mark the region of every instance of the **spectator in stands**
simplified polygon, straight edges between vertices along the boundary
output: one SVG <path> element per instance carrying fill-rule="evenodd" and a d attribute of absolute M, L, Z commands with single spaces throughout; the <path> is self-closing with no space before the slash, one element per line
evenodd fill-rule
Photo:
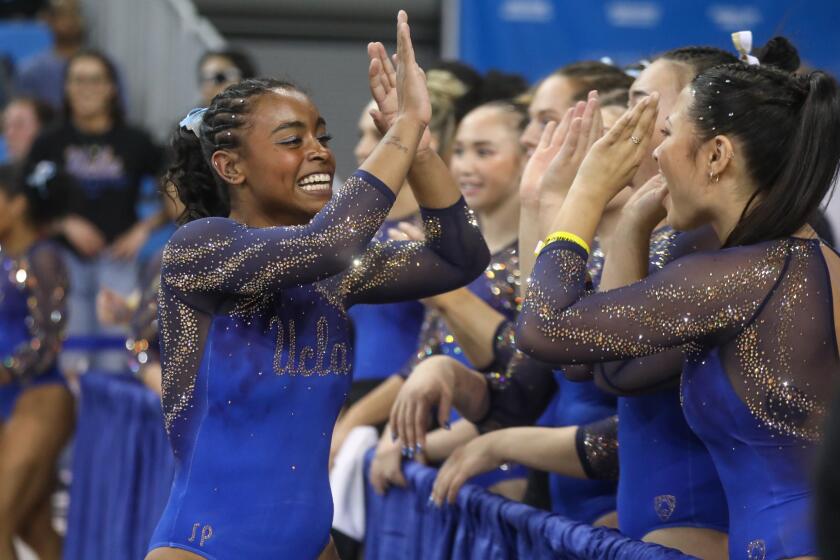
<path fill-rule="evenodd" d="M 11 100 L 3 111 L 2 119 L 3 125 L 3 136 L 6 146 L 9 162 L 19 162 L 25 159 L 35 139 L 42 129 L 48 126 L 54 118 L 54 112 L 50 106 L 34 98 L 20 97 Z"/>
<path fill-rule="evenodd" d="M 52 32 L 54 39 L 53 49 L 36 55 L 22 64 L 17 76 L 16 89 L 18 94 L 33 97 L 49 104 L 57 110 L 61 107 L 62 101 L 64 76 L 69 60 L 82 49 L 84 43 L 85 27 L 78 0 L 51 0 L 43 12 L 43 18 Z"/>
<path fill-rule="evenodd" d="M 198 79 L 202 99 L 201 106 L 208 106 L 213 98 L 229 86 L 257 76 L 256 66 L 250 56 L 243 52 L 235 49 L 225 48 L 227 49 L 208 51 L 203 54 L 198 63 Z"/>
<path fill-rule="evenodd" d="M 57 356 L 61 348 L 62 332 L 67 320 L 66 306 L 67 276 L 61 257 L 61 248 L 47 240 L 50 224 L 66 210 L 66 201 L 72 181 L 48 162 L 39 162 L 21 173 L 11 166 L 0 166 L 0 265 L 7 273 L 0 275 L 0 433 L 0 559 L 16 559 L 12 541 L 15 536 L 23 539 L 36 553 L 41 560 L 58 560 L 61 556 L 61 539 L 52 526 L 51 498 L 55 476 L 55 463 L 72 433 L 73 419 L 73 399 L 57 366 Z"/>
<path fill-rule="evenodd" d="M 117 88 L 114 66 L 103 54 L 93 51 L 81 51 L 70 60 L 65 83 L 64 121 L 61 126 L 40 136 L 33 146 L 30 159 L 35 161 L 48 160 L 54 162 L 75 178 L 78 184 L 72 195 L 68 215 L 57 227 L 69 246 L 68 262 L 74 287 L 70 297 L 71 319 L 67 331 L 73 335 L 90 335 L 100 333 L 95 314 L 95 298 L 100 286 L 107 286 L 125 295 L 135 289 L 137 273 L 133 259 L 152 230 L 166 221 L 165 212 L 161 211 L 142 221 L 137 220 L 136 207 L 143 178 L 157 175 L 163 163 L 162 152 L 144 131 L 126 124 Z"/>

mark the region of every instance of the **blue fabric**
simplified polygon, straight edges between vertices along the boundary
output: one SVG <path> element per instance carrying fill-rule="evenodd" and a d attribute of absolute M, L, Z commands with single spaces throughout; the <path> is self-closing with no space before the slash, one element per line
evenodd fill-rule
<path fill-rule="evenodd" d="M 670 527 L 699 527 L 715 529 L 726 532 L 728 528 L 728 511 L 726 497 L 711 456 L 702 442 L 689 427 L 682 412 L 678 390 L 670 389 L 652 394 L 619 398 L 618 408 L 619 422 L 618 426 L 620 475 L 618 489 L 619 528 L 626 535 L 638 539 L 653 530 Z"/>
<path fill-rule="evenodd" d="M 425 308 L 420 302 L 413 301 L 385 304 L 370 304 L 353 306 L 348 312 L 353 323 L 354 352 L 353 371 L 353 381 L 384 379 L 400 371 L 414 354 L 423 320 Z M 388 240 L 387 232 L 398 225 L 399 221 L 385 221 L 374 239 L 383 242 Z"/>
<path fill-rule="evenodd" d="M 171 484 L 174 462 L 163 427 L 159 397 L 131 376 L 89 373 L 80 377 L 80 400 L 73 457 L 72 481 L 63 560 L 140 560 L 144 557 L 154 526 L 165 504 Z"/>
<path fill-rule="evenodd" d="M 393 488 L 384 496 L 377 496 L 367 484 L 365 556 L 367 560 L 388 560 L 399 558 L 407 560 L 532 559 L 562 558 L 627 560 L 682 559 L 689 558 L 678 551 L 629 539 L 613 530 L 593 527 L 511 501 L 471 485 L 464 485 L 459 494 L 457 504 L 439 509 L 427 503 L 436 474 L 436 470 L 414 463 L 406 463 L 404 470 L 408 484 L 407 489 Z M 368 467 L 373 455 L 371 451 L 366 458 Z"/>
<path fill-rule="evenodd" d="M 0 360 L 9 360 L 34 337 L 28 325 L 32 320 L 28 300 L 35 297 L 23 282 L 16 281 L 15 277 L 17 273 L 16 267 L 21 266 L 18 261 L 0 253 Z M 67 384 L 55 364 L 44 371 L 23 382 L 16 380 L 0 386 L 0 420 L 8 420 L 21 393 L 30 387 L 46 384 Z M 36 248 L 45 246 L 45 242 L 38 242 L 27 251 L 31 256 Z M 48 246 L 46 250 L 52 250 Z"/>
<path fill-rule="evenodd" d="M 317 558 L 328 542 L 333 514 L 328 475 L 328 458 L 333 426 L 350 386 L 352 339 L 346 310 L 354 304 L 418 299 L 464 286 L 484 269 L 490 255 L 462 200 L 445 209 L 421 210 L 425 223 L 437 229 L 422 242 L 370 243 L 393 199 L 377 179 L 363 172 L 353 175 L 308 224 L 294 227 L 251 228 L 226 218 L 203 218 L 182 226 L 169 241 L 162 260 L 159 318 L 164 391 L 162 405 L 176 464 L 175 478 L 166 508 L 151 539 L 150 548 L 175 547 L 189 550 L 204 558 L 266 560 L 281 558 Z"/>
<path fill-rule="evenodd" d="M 617 485 L 614 481 L 592 480 L 582 480 L 549 473 L 549 483 L 552 511 L 570 519 L 591 523 L 605 514 L 616 510 L 616 495 Z M 569 381 L 560 371 L 554 373 L 558 389 L 557 394 L 548 411 L 551 415 L 547 419 L 552 427 L 575 426 L 582 426 L 614 415 L 616 411 L 616 398 L 599 390 L 592 381 L 584 382 Z"/>
<path fill-rule="evenodd" d="M 813 444 L 804 444 L 802 439 L 772 430 L 758 422 L 734 390 L 721 362 L 718 348 L 710 348 L 688 360 L 683 376 L 683 410 L 690 426 L 702 438 L 715 462 L 729 502 L 729 509 L 732 521 L 729 532 L 729 549 L 731 558 L 779 559 L 817 554 L 814 535 L 810 481 L 803 473 L 810 472 L 816 449 Z M 715 414 L 710 414 L 706 403 L 713 403 Z M 745 464 L 751 466 L 747 474 L 744 469 Z"/>

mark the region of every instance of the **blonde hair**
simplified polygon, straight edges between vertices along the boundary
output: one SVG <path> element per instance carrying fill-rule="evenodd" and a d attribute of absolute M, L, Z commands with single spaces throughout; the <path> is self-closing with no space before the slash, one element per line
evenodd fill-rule
<path fill-rule="evenodd" d="M 432 69 L 427 72 L 426 76 L 432 111 L 432 117 L 428 127 L 438 141 L 438 154 L 446 154 L 451 146 L 454 137 L 456 125 L 456 102 L 468 92 L 468 87 L 450 72 L 442 69 Z"/>

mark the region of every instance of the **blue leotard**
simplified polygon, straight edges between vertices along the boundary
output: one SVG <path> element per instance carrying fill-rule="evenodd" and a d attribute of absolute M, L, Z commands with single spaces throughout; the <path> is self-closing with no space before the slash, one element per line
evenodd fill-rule
<path fill-rule="evenodd" d="M 462 200 L 451 208 L 421 211 L 426 229 L 426 242 L 369 243 L 393 203 L 393 194 L 376 178 L 362 171 L 356 173 L 308 225 L 252 229 L 225 218 L 201 218 L 182 227 L 171 239 L 164 252 L 159 315 L 163 377 L 164 418 L 176 460 L 176 472 L 169 500 L 151 542 L 151 547 L 177 547 L 210 559 L 316 558 L 328 542 L 332 511 L 327 462 L 333 425 L 350 383 L 351 339 L 346 309 L 353 304 L 417 299 L 463 286 L 482 272 L 489 257 L 476 223 Z"/>
<path fill-rule="evenodd" d="M 31 247 L 22 258 L 13 258 L 0 251 L 0 349 L 0 368 L 14 380 L 0 387 L 0 420 L 8 419 L 20 394 L 28 388 L 45 384 L 66 384 L 57 367 L 56 358 L 61 346 L 61 332 L 66 320 L 66 310 L 67 276 L 58 247 L 48 242 L 38 242 Z"/>
<path fill-rule="evenodd" d="M 353 375 L 354 381 L 371 380 L 381 380 L 400 371 L 412 357 L 417 347 L 417 342 L 426 308 L 418 301 L 406 301 L 387 304 L 378 304 L 356 305 L 348 311 L 353 324 L 353 340 L 354 344 Z M 374 238 L 378 241 L 386 241 L 388 230 L 397 226 L 399 222 L 386 220 Z"/>
<path fill-rule="evenodd" d="M 615 501 L 621 532 L 639 540 L 650 531 L 673 526 L 702 527 L 727 531 L 727 508 L 723 491 L 709 453 L 688 427 L 681 411 L 676 387 L 669 387 L 649 394 L 619 398 L 617 432 L 614 425 L 601 438 L 619 438 L 620 445 L 612 444 L 606 460 L 602 457 L 590 458 L 583 452 L 580 459 L 586 468 L 590 462 L 599 464 L 586 469 L 592 481 L 594 507 L 586 512 L 591 520 L 611 510 L 599 508 L 606 505 L 605 490 L 618 471 L 617 461 L 621 469 Z M 528 423 L 527 411 L 540 403 L 545 393 L 559 386 L 555 383 L 548 384 L 546 376 L 535 367 L 516 366 L 501 382 L 491 379 L 491 400 L 503 422 Z M 649 258 L 651 270 L 659 269 L 672 259 L 707 243 L 707 231 L 691 235 L 676 235 L 669 227 L 656 230 L 652 238 Z M 594 388 L 591 381 L 567 382 L 568 390 L 582 392 L 582 400 L 601 404 L 575 418 L 567 418 L 554 425 L 583 425 L 593 423 L 614 413 L 604 403 L 610 398 Z M 586 288 L 590 288 L 588 281 L 600 282 L 603 254 L 595 243 L 587 265 Z M 637 368 L 658 370 L 660 376 L 679 376 L 683 359 L 680 354 L 676 363 L 628 364 Z M 552 476 L 556 482 L 567 482 L 568 488 L 551 492 L 557 497 L 552 504 L 567 511 L 579 507 L 564 498 L 579 481 Z M 571 414 L 574 409 L 565 404 L 562 408 Z"/>
<path fill-rule="evenodd" d="M 811 506 L 810 461 L 820 439 L 820 429 L 840 364 L 834 325 L 832 287 L 819 241 L 788 238 L 779 240 L 685 256 L 634 285 L 581 299 L 585 253 L 574 243 L 558 242 L 538 258 L 530 291 L 518 323 L 517 344 L 540 360 L 606 362 L 650 355 L 653 360 L 681 347 L 688 357 L 682 380 L 683 409 L 691 427 L 709 451 L 724 488 L 729 510 L 729 557 L 768 560 L 816 554 L 808 512 Z M 650 386 L 662 381 L 651 367 L 645 372 L 626 371 L 614 378 L 626 388 Z"/>

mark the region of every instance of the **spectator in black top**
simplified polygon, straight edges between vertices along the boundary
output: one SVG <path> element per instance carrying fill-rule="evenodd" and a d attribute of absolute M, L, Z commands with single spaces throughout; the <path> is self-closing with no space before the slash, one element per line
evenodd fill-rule
<path fill-rule="evenodd" d="M 92 51 L 82 51 L 69 60 L 65 83 L 64 121 L 60 126 L 41 135 L 32 147 L 30 159 L 35 161 L 50 160 L 63 168 L 77 183 L 67 215 L 57 228 L 69 246 L 68 264 L 72 281 L 68 334 L 75 336 L 102 333 L 96 321 L 95 300 L 99 288 L 105 286 L 119 293 L 128 294 L 136 287 L 137 273 L 134 258 L 152 230 L 167 219 L 162 211 L 143 221 L 138 221 L 136 211 L 142 180 L 159 175 L 163 162 L 162 152 L 143 131 L 126 124 L 118 92 L 114 66 L 103 54 Z"/>

